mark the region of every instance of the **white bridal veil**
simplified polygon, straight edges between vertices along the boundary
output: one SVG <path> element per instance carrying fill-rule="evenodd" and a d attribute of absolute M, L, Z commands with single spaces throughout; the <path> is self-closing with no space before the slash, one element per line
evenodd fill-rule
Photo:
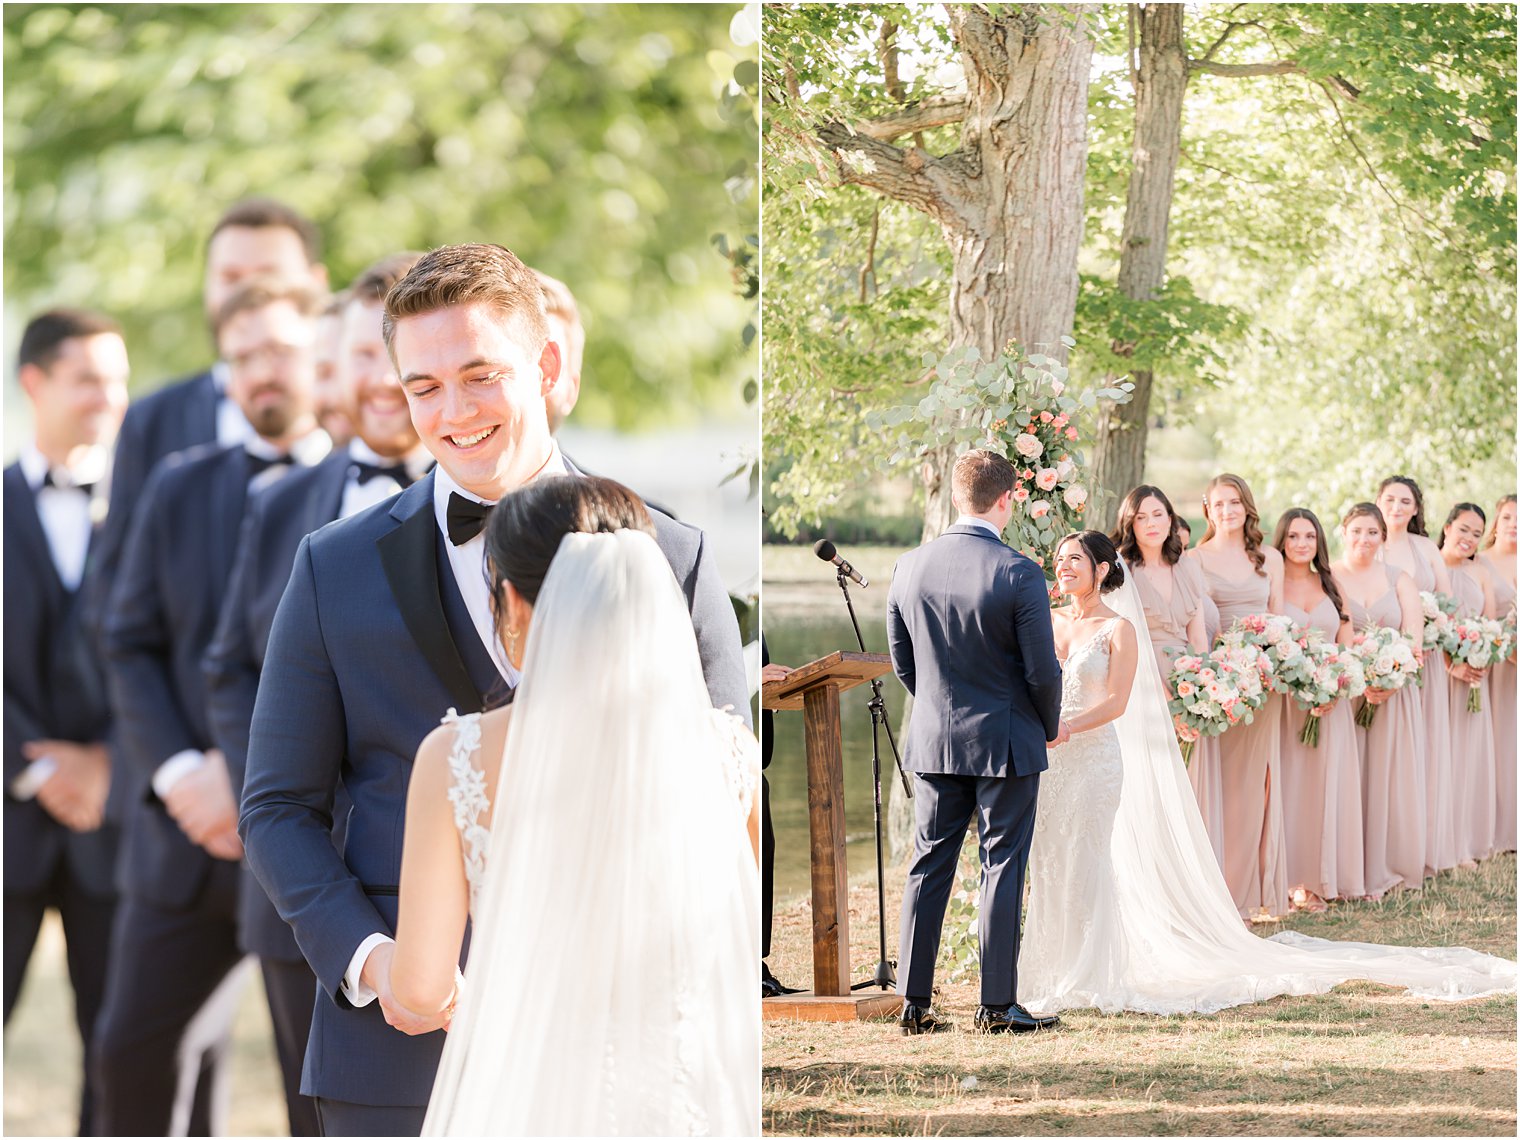
<path fill-rule="evenodd" d="M 1109 606 L 1133 625 L 1139 644 L 1137 672 L 1128 705 L 1116 726 L 1123 759 L 1123 785 L 1113 833 L 1112 850 L 1126 960 L 1119 993 L 1100 995 L 1103 1010 L 1127 1009 L 1153 1013 L 1210 1012 L 1279 995 L 1323 992 L 1346 980 L 1361 979 L 1405 987 L 1412 996 L 1450 1001 L 1515 990 L 1516 963 L 1463 948 L 1418 948 L 1331 941 L 1285 932 L 1263 941 L 1243 926 L 1209 842 L 1178 748 L 1142 606 L 1126 565 L 1124 585 L 1104 598 Z"/>
<path fill-rule="evenodd" d="M 566 536 L 538 598 L 502 763 L 490 851 L 461 1000 L 445 1046 L 424 1135 L 755 1135 L 759 1128 L 758 873 L 728 771 L 734 765 L 735 739 L 726 715 L 712 711 L 685 602 L 657 543 L 641 532 Z"/>

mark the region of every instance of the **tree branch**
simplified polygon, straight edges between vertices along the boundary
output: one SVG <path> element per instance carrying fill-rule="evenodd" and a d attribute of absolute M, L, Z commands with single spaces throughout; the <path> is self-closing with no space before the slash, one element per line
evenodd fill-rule
<path fill-rule="evenodd" d="M 918 149 L 901 148 L 862 133 L 836 121 L 819 126 L 817 139 L 835 158 L 838 176 L 842 182 L 865 186 L 913 206 L 940 221 L 955 224 L 966 206 L 973 201 L 974 191 L 953 161 L 937 159 Z"/>
<path fill-rule="evenodd" d="M 928 98 L 917 104 L 892 113 L 856 123 L 855 127 L 859 134 L 888 143 L 900 136 L 964 121 L 970 105 L 965 96 L 941 96 Z"/>
<path fill-rule="evenodd" d="M 1256 63 L 1225 64 L 1212 62 L 1206 59 L 1188 59 L 1188 70 L 1190 74 L 1199 72 L 1231 77 L 1246 77 L 1288 74 L 1306 74 L 1303 68 L 1293 60 L 1282 60 Z"/>

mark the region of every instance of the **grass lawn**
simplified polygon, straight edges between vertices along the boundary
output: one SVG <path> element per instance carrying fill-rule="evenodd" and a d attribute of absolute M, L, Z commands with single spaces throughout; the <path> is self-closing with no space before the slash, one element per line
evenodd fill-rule
<path fill-rule="evenodd" d="M 763 1126 L 770 1134 L 983 1135 L 1516 1135 L 1516 1004 L 1513 996 L 1455 1004 L 1408 999 L 1389 987 L 1353 982 L 1319 996 L 1285 997 L 1208 1016 L 1159 1017 L 1071 1011 L 1057 1031 L 1026 1036 L 983 1036 L 968 1031 L 978 999 L 975 983 L 941 985 L 934 1005 L 957 1026 L 953 1033 L 903 1038 L 895 1023 L 768 1023 L 764 1029 Z M 1414 945 L 1462 945 L 1512 958 L 1516 949 L 1516 862 L 1510 854 L 1376 904 L 1336 904 L 1324 915 L 1297 915 L 1278 927 L 1330 938 Z M 805 898 L 777 910 L 770 964 L 779 977 L 793 985 L 811 985 L 809 905 Z M 877 960 L 874 873 L 851 877 L 850 922 L 855 980 L 869 977 Z M 904 869 L 887 871 L 888 954 L 895 958 L 897 919 Z"/>

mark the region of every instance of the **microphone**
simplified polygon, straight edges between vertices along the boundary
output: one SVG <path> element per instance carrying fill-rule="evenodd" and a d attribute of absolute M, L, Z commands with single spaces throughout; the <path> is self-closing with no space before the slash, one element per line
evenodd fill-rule
<path fill-rule="evenodd" d="M 868 581 L 853 568 L 848 561 L 839 556 L 833 543 L 826 539 L 822 539 L 815 543 L 813 548 L 815 555 L 822 560 L 833 563 L 843 574 L 851 579 L 864 589 L 869 585 Z"/>

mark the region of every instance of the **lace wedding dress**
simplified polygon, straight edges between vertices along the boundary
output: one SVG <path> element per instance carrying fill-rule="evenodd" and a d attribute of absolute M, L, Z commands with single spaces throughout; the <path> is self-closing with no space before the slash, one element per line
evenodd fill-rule
<path fill-rule="evenodd" d="M 1030 861 L 1031 894 L 1019 965 L 1019 1001 L 1037 1014 L 1075 1007 L 1160 1014 L 1207 1013 L 1280 995 L 1323 992 L 1354 978 L 1405 987 L 1412 996 L 1449 1001 L 1515 991 L 1516 963 L 1460 947 L 1417 948 L 1330 941 L 1284 931 L 1264 941 L 1242 925 L 1207 837 L 1177 746 L 1144 616 L 1126 567 L 1126 583 L 1104 601 L 1134 628 L 1139 645 L 1135 682 L 1124 715 L 1053 750 L 1042 781 Z M 1063 718 L 1079 712 L 1105 692 L 1114 620 L 1068 658 L 1063 675 Z"/>
<path fill-rule="evenodd" d="M 456 717 L 449 797 L 460 834 L 473 928 L 465 977 L 430 1102 L 423 1135 L 758 1135 L 759 1007 L 752 991 L 758 953 L 758 871 L 744 828 L 758 770 L 758 744 L 736 717 L 711 708 L 684 599 L 657 544 L 640 532 L 567 536 L 533 611 L 523 680 L 514 701 L 489 828 L 481 822 L 491 806 L 478 762 L 479 716 Z"/>

